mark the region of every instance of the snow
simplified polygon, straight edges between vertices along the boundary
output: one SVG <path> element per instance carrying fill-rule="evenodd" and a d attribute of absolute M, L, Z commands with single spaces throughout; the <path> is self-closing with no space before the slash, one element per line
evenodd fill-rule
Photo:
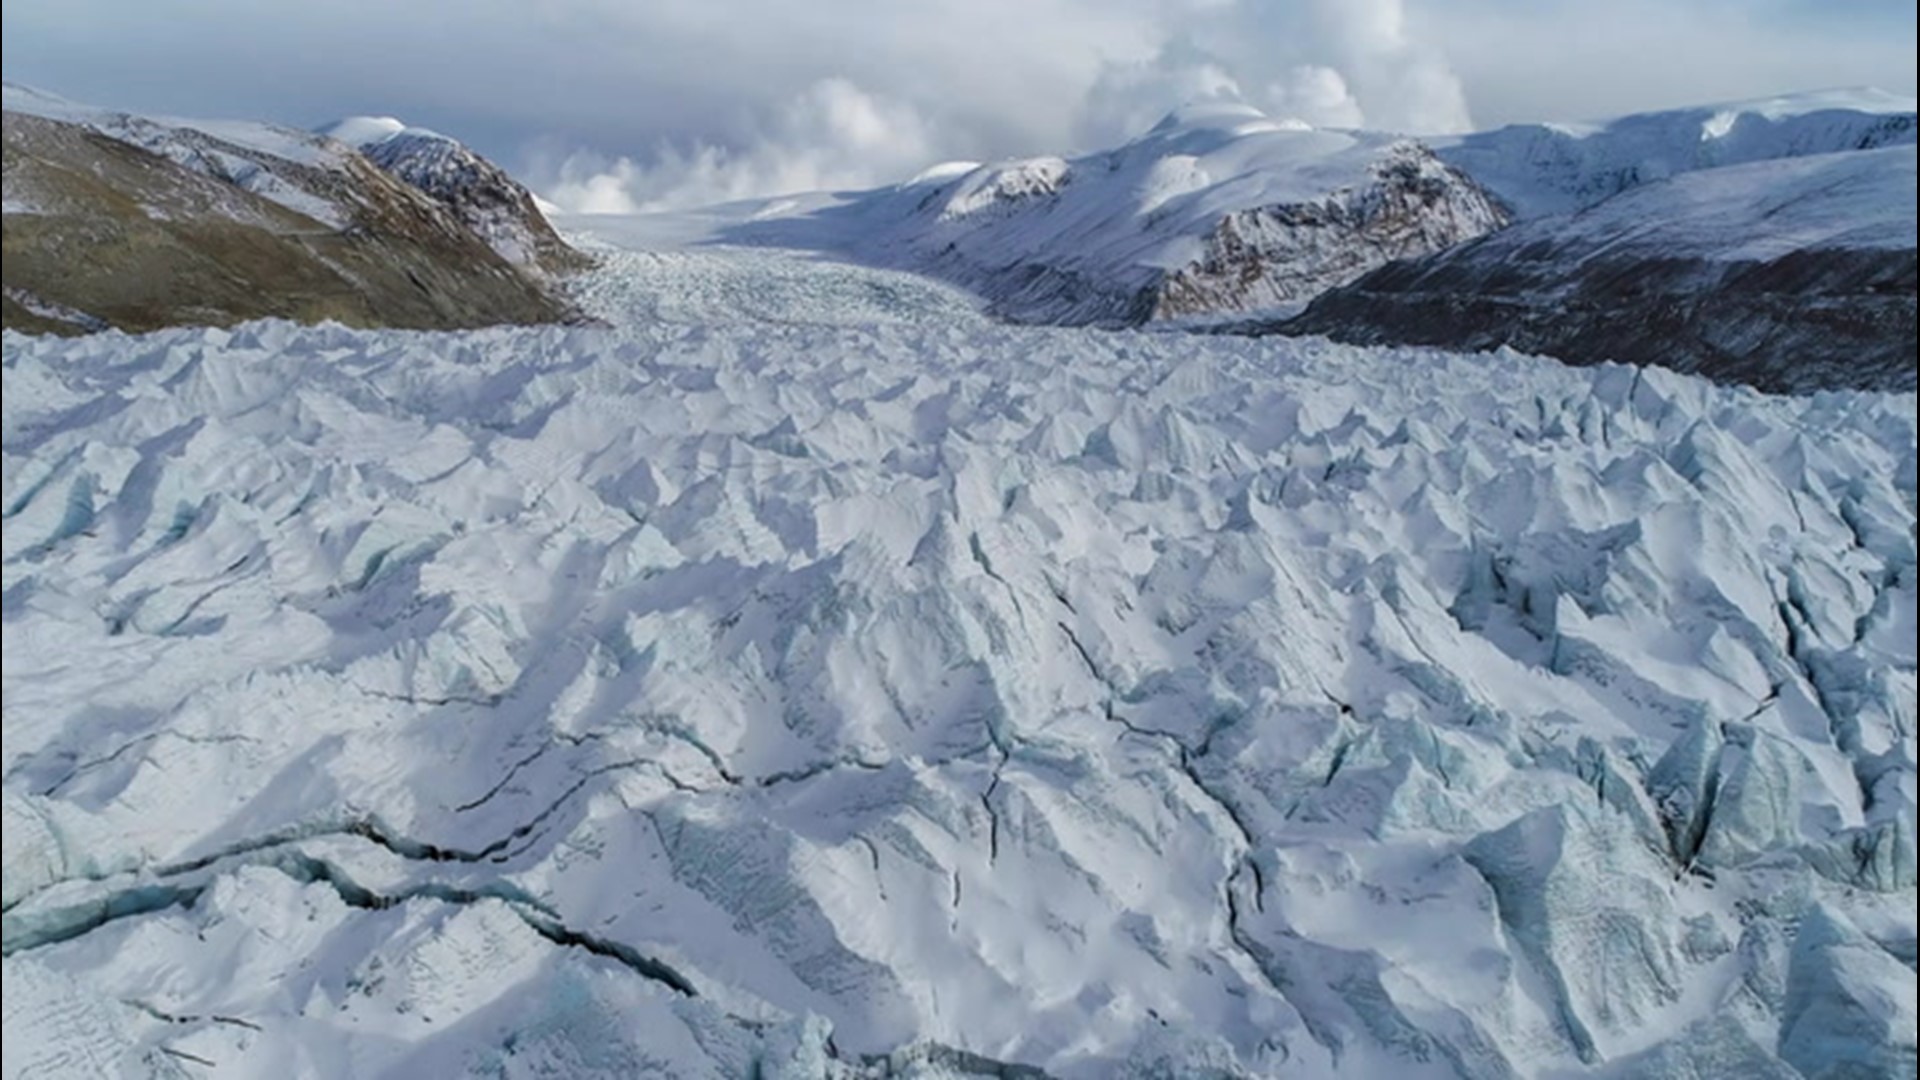
<path fill-rule="evenodd" d="M 409 125 L 394 117 L 380 116 L 357 116 L 345 118 L 317 129 L 316 133 L 364 151 L 369 148 L 403 137 L 452 143 L 457 141 L 430 129 Z"/>
<path fill-rule="evenodd" d="M 504 172 L 456 140 L 424 128 L 412 127 L 393 117 L 350 117 L 318 130 L 321 136 L 354 147 L 382 170 L 441 203 L 507 262 L 542 273 L 558 268 L 547 263 L 559 254 L 541 203 Z"/>
<path fill-rule="evenodd" d="M 311 133 L 260 122 L 229 120 L 202 120 L 138 115 L 76 103 L 41 90 L 8 83 L 4 87 L 4 107 L 8 110 L 76 124 L 167 158 L 177 164 L 230 183 L 337 229 L 350 221 L 350 212 L 333 198 L 319 192 L 307 178 L 288 174 L 306 169 L 334 171 L 345 167 L 343 148 Z"/>
<path fill-rule="evenodd" d="M 297 129 L 256 121 L 191 119 L 133 114 L 74 102 L 45 91 L 8 82 L 4 88 L 4 109 L 87 126 L 112 137 L 161 151 L 149 144 L 165 138 L 170 131 L 180 129 L 192 130 L 241 147 L 304 165 L 323 168 L 336 164 L 339 156 L 311 134 Z"/>
<path fill-rule="evenodd" d="M 1523 222 L 1497 241 L 1516 249 L 1549 234 L 1559 242 L 1584 243 L 1613 256 L 1625 249 L 1652 249 L 1675 257 L 1702 256 L 1731 261 L 1776 259 L 1793 252 L 1840 248 L 1910 250 L 1916 247 L 1916 190 L 1920 190 L 1914 144 L 1878 149 L 1779 159 L 1701 170 L 1638 186 L 1568 219 Z"/>
<path fill-rule="evenodd" d="M 1637 185 L 1692 171 L 1761 161 L 1914 143 L 1916 135 L 1916 99 L 1871 89 L 1821 91 L 1631 115 L 1587 123 L 1520 124 L 1485 132 L 1430 140 L 1442 157 L 1500 195 L 1524 217 L 1560 213 L 1586 208 Z"/>
<path fill-rule="evenodd" d="M 908 186 L 945 181 L 966 175 L 982 167 L 982 163 L 977 161 L 956 160 L 936 164 L 924 169 L 906 182 Z"/>
<path fill-rule="evenodd" d="M 1046 156 L 976 165 L 956 163 L 935 167 L 901 185 L 872 191 L 742 203 L 673 216 L 657 229 L 683 244 L 687 238 L 815 251 L 879 266 L 924 273 L 976 291 L 1002 315 L 1025 322 L 1119 325 L 1183 315 L 1250 311 L 1303 301 L 1327 285 L 1343 283 L 1386 261 L 1484 232 L 1504 220 L 1482 193 L 1412 140 L 1377 133 L 1317 130 L 1295 121 L 1276 121 L 1246 106 L 1213 104 L 1180 109 L 1139 139 L 1111 150 L 1069 158 Z M 1378 214 L 1397 175 L 1430 202 L 1411 215 Z"/>
<path fill-rule="evenodd" d="M 8 83 L 5 108 L 83 125 L 100 133 L 160 155 L 180 165 L 230 183 L 338 230 L 391 211 L 372 206 L 408 193 L 370 181 L 373 166 L 446 206 L 456 219 L 507 261 L 543 274 L 566 261 L 539 209 L 519 183 L 454 139 L 386 117 L 350 117 L 315 133 L 252 122 L 145 117 L 77 104 L 48 93 Z"/>
<path fill-rule="evenodd" d="M 646 239 L 647 247 L 758 244 L 923 273 L 973 291 L 998 315 L 1024 322 L 1131 326 L 1149 318 L 1188 327 L 1297 310 L 1317 295 L 1395 258 L 1417 257 L 1500 228 L 1509 217 L 1540 218 L 1592 209 L 1625 192 L 1683 175 L 1835 153 L 1912 145 L 1917 125 L 1913 99 L 1875 90 L 1832 90 L 1626 116 L 1588 123 L 1540 123 L 1423 141 L 1372 132 L 1319 130 L 1239 104 L 1207 103 L 1179 109 L 1133 143 L 1089 155 L 939 165 L 899 185 L 866 192 L 820 193 L 745 202 L 668 215 L 574 223 Z M 1908 172 L 1847 179 L 1853 202 L 1794 185 L 1812 172 L 1869 168 L 1857 162 L 1847 167 L 1760 169 L 1676 187 L 1671 195 L 1623 203 L 1609 220 L 1626 221 L 1660 199 L 1715 208 L 1707 221 L 1681 224 L 1688 242 L 1707 245 L 1723 234 L 1759 235 L 1754 250 L 1787 251 L 1807 237 L 1857 246 L 1913 202 Z M 1785 198 L 1792 222 L 1738 215 L 1771 211 L 1773 197 Z M 1859 224 L 1852 237 L 1838 237 L 1850 214 Z"/>
<path fill-rule="evenodd" d="M 359 147 L 383 141 L 408 130 L 408 125 L 396 118 L 386 117 L 359 116 L 346 118 L 318 129 L 318 133 L 355 147 Z"/>
<path fill-rule="evenodd" d="M 114 1070 L 228 1075 L 961 1076 L 1016 1062 L 1060 1075 L 1770 1075 L 1840 1063 L 1911 1072 L 1913 1056 L 1916 399 L 1911 395 L 1764 396 L 1653 370 L 1288 341 L 1003 326 L 947 286 L 762 248 L 639 252 L 645 221 L 611 231 L 578 295 L 607 325 L 422 334 L 276 324 L 59 340 L 5 335 L 2 395 L 6 1075 L 79 1076 Z M 1211 177 L 1251 149 L 1201 126 L 1166 131 Z M 1355 136 L 1270 131 L 1329 147 L 1328 170 Z"/>

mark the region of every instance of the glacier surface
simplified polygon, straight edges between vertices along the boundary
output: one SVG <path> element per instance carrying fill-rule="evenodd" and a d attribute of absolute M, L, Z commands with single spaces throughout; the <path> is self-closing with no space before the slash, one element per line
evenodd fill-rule
<path fill-rule="evenodd" d="M 580 296 L 609 326 L 410 334 L 262 323 L 228 329 L 3 341 L 5 1076 L 1523 1076 L 1912 1075 L 1915 1054 L 1915 396 L 1845 393 L 1775 398 L 1656 370 L 1329 344 L 999 326 L 956 292 L 915 278 L 762 252 L 609 253 Z"/>

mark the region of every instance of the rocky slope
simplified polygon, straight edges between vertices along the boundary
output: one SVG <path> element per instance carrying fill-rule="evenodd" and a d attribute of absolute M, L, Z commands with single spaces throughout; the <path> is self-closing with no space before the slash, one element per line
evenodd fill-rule
<path fill-rule="evenodd" d="M 1324 131 L 1268 118 L 1248 107 L 1216 105 L 1183 109 L 1142 138 L 1117 149 L 1070 160 L 1045 158 L 981 166 L 948 166 L 893 189 L 852 196 L 796 213 L 762 213 L 721 233 L 721 239 L 826 250 L 872 263 L 925 273 L 962 286 L 984 298 L 993 313 L 1020 322 L 1114 325 L 1293 306 L 1389 260 L 1437 250 L 1499 227 L 1507 218 L 1487 193 L 1416 141 L 1374 134 Z"/>
<path fill-rule="evenodd" d="M 1479 350 L 1504 345 L 1584 363 L 1608 360 L 1656 364 L 1781 393 L 1843 387 L 1913 390 L 1920 331 L 1916 315 L 1916 149 L 1910 145 L 1720 167 L 1634 187 L 1581 213 L 1536 218 L 1444 252 L 1393 264 L 1321 296 L 1299 317 L 1242 329 L 1327 335 L 1349 342 L 1425 344 Z"/>
<path fill-rule="evenodd" d="M 356 149 L 381 169 L 437 200 L 508 262 L 552 275 L 582 270 L 589 261 L 560 238 L 537 205 L 531 193 L 503 170 L 455 139 L 385 117 L 355 117 L 332 124 L 321 132 Z"/>
<path fill-rule="evenodd" d="M 107 326 L 136 330 L 182 323 L 228 323 L 261 316 L 338 320 L 359 325 L 438 328 L 566 319 L 571 311 L 534 279 L 499 256 L 447 209 L 341 144 L 313 135 L 259 124 L 169 121 L 95 109 L 8 85 L 5 120 L 5 316 L 9 327 L 70 332 Z"/>

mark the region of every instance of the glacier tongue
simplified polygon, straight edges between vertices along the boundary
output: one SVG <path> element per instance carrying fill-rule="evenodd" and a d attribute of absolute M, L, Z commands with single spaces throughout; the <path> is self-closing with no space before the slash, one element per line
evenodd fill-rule
<path fill-rule="evenodd" d="M 720 252 L 611 257 L 584 296 L 616 325 L 413 335 L 255 323 L 236 329 L 4 341 L 5 957 L 8 1075 L 217 1069 L 223 1075 L 1117 1075 L 1672 1076 L 1913 1067 L 1915 397 L 1767 397 L 1653 370 L 1279 341 L 999 327 L 941 288 L 877 271 Z"/>

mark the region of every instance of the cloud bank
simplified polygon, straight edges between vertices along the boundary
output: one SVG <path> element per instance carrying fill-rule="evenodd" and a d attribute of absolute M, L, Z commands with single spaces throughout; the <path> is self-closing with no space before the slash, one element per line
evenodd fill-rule
<path fill-rule="evenodd" d="M 1370 126 L 1420 133 L 1466 130 L 1472 125 L 1463 87 L 1440 51 L 1409 32 L 1403 0 L 1313 0 L 1293 4 L 1192 1 L 1153 6 L 1130 32 L 1111 36 L 1136 47 L 1075 65 L 1057 57 L 1055 97 L 1008 104 L 1044 120 L 1035 127 L 1049 137 L 1032 149 L 1063 150 L 1109 145 L 1145 131 L 1172 109 L 1195 101 L 1234 100 L 1321 126 Z M 875 92 L 842 75 L 825 78 L 766 108 L 730 141 L 660 142 L 642 156 L 577 152 L 548 165 L 547 197 L 564 208 L 592 213 L 662 209 L 793 191 L 866 187 L 903 178 L 939 158 L 996 156 L 996 117 L 979 114 L 980 97 L 1001 98 L 996 79 L 1018 86 L 1021 73 L 983 57 L 981 70 L 967 72 L 962 86 L 897 97 Z"/>
<path fill-rule="evenodd" d="M 832 77 L 817 81 L 771 112 L 761 128 L 741 147 L 701 142 L 687 148 L 664 142 L 644 165 L 626 155 L 610 162 L 592 151 L 571 153 L 554 166 L 546 197 L 561 208 L 585 213 L 618 213 L 659 210 L 789 192 L 857 188 L 906 175 L 922 165 L 936 152 L 927 120 L 909 104 L 872 96 L 846 78 Z"/>
<path fill-rule="evenodd" d="M 861 187 L 898 180 L 933 162 L 1091 149 L 1129 137 L 1188 100 L 1231 98 L 1316 124 L 1433 132 L 1530 119 L 1575 118 L 1831 85 L 1873 83 L 1907 94 L 1914 90 L 1914 7 L 1909 0 L 1358 0 L 664 0 L 412 0 L 311 0 L 296 7 L 243 0 L 9 0 L 0 13 L 6 77 L 100 104 L 190 115 L 251 115 L 311 126 L 346 114 L 381 113 L 461 135 L 567 208 L 614 210 L 679 206 L 801 189 Z"/>

